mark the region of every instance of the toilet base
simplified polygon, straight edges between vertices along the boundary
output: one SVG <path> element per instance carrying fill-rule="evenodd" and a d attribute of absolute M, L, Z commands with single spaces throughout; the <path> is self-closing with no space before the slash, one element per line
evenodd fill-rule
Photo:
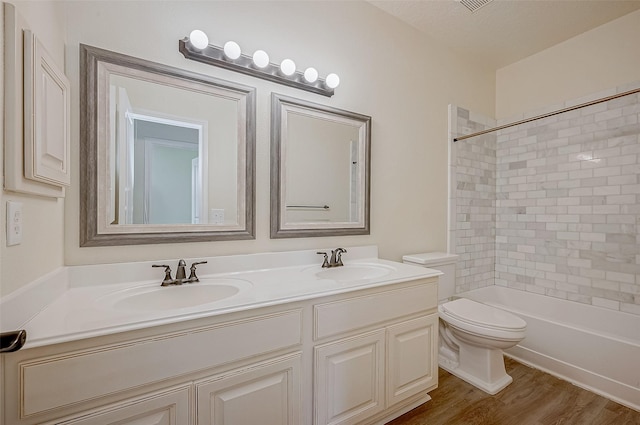
<path fill-rule="evenodd" d="M 487 393 L 491 395 L 495 395 L 510 384 L 513 380 L 513 378 L 505 373 L 504 376 L 490 382 L 486 382 L 458 367 L 451 368 L 451 362 L 446 360 L 438 363 L 440 367 L 453 375 L 463 380 Z"/>
<path fill-rule="evenodd" d="M 492 341 L 488 339 L 462 333 L 447 325 L 444 321 L 440 319 L 439 352 L 439 366 L 443 369 L 484 391 L 491 395 L 498 393 L 513 381 L 513 378 L 506 373 L 502 348 L 495 347 L 511 347 L 518 341 Z M 479 342 L 485 342 L 483 346 L 475 345 Z M 490 343 L 494 343 L 494 347 L 486 346 Z"/>

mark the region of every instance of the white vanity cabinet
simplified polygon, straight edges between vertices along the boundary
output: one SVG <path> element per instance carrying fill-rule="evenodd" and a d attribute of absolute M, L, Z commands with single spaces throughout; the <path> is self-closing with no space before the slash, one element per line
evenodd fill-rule
<path fill-rule="evenodd" d="M 427 392 L 437 387 L 437 343 L 438 339 L 437 294 L 437 279 L 431 279 L 406 286 L 318 304 L 314 305 L 314 338 L 319 343 L 314 348 L 314 425 L 373 423 L 382 418 L 390 419 L 429 399 Z"/>
<path fill-rule="evenodd" d="M 268 306 L 243 308 L 238 311 L 79 340 L 24 349 L 1 355 L 3 388 L 0 425 L 64 424 L 69 425 L 282 425 L 361 424 L 384 423 L 430 399 L 427 393 L 437 386 L 437 277 L 432 277 L 318 294 L 301 299 L 284 301 Z"/>

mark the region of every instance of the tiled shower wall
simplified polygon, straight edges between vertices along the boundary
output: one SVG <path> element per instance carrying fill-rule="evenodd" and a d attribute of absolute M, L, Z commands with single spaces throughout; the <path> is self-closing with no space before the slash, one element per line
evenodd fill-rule
<path fill-rule="evenodd" d="M 496 244 L 496 284 L 593 305 L 640 314 L 640 238 L 638 232 L 640 221 L 640 95 L 634 94 L 503 130 L 498 133 Z"/>
<path fill-rule="evenodd" d="M 451 226 L 450 250 L 464 256 L 458 266 L 458 292 L 493 283 L 518 289 L 640 315 L 640 107 L 640 95 L 635 94 L 499 131 L 495 143 L 495 188 L 484 187 L 485 178 L 492 173 L 486 167 L 491 161 L 491 144 L 481 135 L 452 145 L 452 206 L 457 211 Z M 467 111 L 457 108 L 457 116 L 451 127 L 464 135 Z M 487 234 L 495 231 L 495 251 L 482 256 L 471 247 L 476 243 L 492 250 Z M 493 254 L 495 259 L 492 271 L 483 270 L 479 278 L 475 273 Z M 640 86 L 636 84 L 601 93 L 597 97 L 623 92 Z M 565 103 L 556 109 L 587 101 L 583 99 Z M 495 195 L 495 209 L 488 206 L 492 190 Z M 484 173 L 471 172 L 475 167 Z M 493 271 L 495 279 L 489 283 Z"/>
<path fill-rule="evenodd" d="M 473 138 L 473 144 L 462 141 L 455 143 L 455 147 L 450 152 L 450 185 L 451 189 L 450 204 L 450 220 L 449 251 L 459 255 L 456 270 L 456 293 L 494 284 L 495 275 L 496 183 L 496 133 L 491 133 Z M 450 107 L 450 128 L 457 130 L 450 133 L 452 137 L 473 133 L 495 126 L 495 121 L 458 107 Z"/>

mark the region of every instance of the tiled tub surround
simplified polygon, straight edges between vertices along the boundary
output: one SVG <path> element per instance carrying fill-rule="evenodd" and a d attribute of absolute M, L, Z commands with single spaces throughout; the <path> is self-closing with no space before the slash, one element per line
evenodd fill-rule
<path fill-rule="evenodd" d="M 496 284 L 640 315 L 640 240 L 638 229 L 640 222 L 640 95 L 634 94 L 534 122 L 503 130 L 498 134 L 496 260 Z"/>
<path fill-rule="evenodd" d="M 460 202 L 478 203 L 495 190 L 495 284 L 554 297 L 640 315 L 640 178 L 640 96 L 635 94 L 499 131 L 496 142 L 496 183 L 494 188 L 484 186 L 482 175 L 468 181 L 467 163 L 474 163 L 482 170 L 492 156 L 474 145 L 485 147 L 488 142 L 481 136 L 452 144 L 452 161 L 457 171 L 450 190 L 455 191 L 456 219 L 451 227 L 456 236 L 451 251 L 464 256 L 468 251 L 467 242 L 491 246 L 481 231 L 489 232 L 491 210 L 488 206 L 469 209 L 477 215 L 461 213 Z M 639 83 L 557 105 L 550 109 L 559 109 L 636 88 Z M 459 266 L 458 277 L 475 274 L 473 270 L 483 262 L 480 254 L 472 254 Z M 464 118 L 468 112 L 458 108 L 456 127 L 459 134 L 466 133 Z M 457 288 L 457 293 L 472 289 L 473 285 L 463 279 Z M 483 276 L 475 286 L 485 286 L 486 280 Z M 478 218 L 482 226 L 473 225 L 473 220 Z M 505 122 L 512 122 L 524 117 L 516 117 Z"/>
<path fill-rule="evenodd" d="M 450 201 L 449 252 L 460 255 L 456 266 L 456 280 L 457 292 L 465 291 L 494 284 L 495 274 L 496 185 L 496 136 L 494 132 L 473 139 L 473 143 L 457 142 L 451 152 L 450 164 L 451 194 Z M 451 107 L 449 113 L 450 127 L 458 130 L 451 137 L 474 133 L 495 126 L 495 121 L 481 116 L 462 108 Z"/>

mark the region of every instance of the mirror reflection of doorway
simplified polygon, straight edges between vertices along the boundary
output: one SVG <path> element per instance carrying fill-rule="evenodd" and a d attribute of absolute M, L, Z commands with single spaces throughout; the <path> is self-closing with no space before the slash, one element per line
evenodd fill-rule
<path fill-rule="evenodd" d="M 202 224 L 203 211 L 206 211 L 206 193 L 203 189 L 207 167 L 203 143 L 203 129 L 201 125 L 159 118 L 151 116 L 131 113 L 128 118 L 133 122 L 131 136 L 127 138 L 127 150 L 131 153 L 129 171 L 124 185 L 131 194 L 129 198 L 131 214 L 127 217 L 131 220 L 130 224 Z"/>
<path fill-rule="evenodd" d="M 198 158 L 197 144 L 178 141 L 144 138 L 144 176 L 143 185 L 134 185 L 134 202 L 142 202 L 142 224 L 184 224 L 193 223 L 193 205 L 199 203 L 191 198 L 198 195 L 192 186 L 192 167 L 193 160 Z M 134 208 L 134 212 L 140 208 Z"/>

